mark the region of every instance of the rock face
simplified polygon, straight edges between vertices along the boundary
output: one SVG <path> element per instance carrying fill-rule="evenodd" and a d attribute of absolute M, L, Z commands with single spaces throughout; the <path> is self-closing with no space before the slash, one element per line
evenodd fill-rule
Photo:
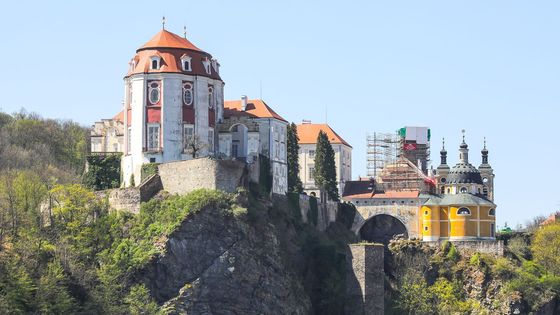
<path fill-rule="evenodd" d="M 211 209 L 204 209 L 198 213 L 187 218 L 179 228 L 165 241 L 165 253 L 152 263 L 142 275 L 143 279 L 156 299 L 169 314 L 308 314 L 311 307 L 310 299 L 305 293 L 299 278 L 285 266 L 274 227 L 259 229 L 258 233 L 252 227 L 223 210 Z"/>

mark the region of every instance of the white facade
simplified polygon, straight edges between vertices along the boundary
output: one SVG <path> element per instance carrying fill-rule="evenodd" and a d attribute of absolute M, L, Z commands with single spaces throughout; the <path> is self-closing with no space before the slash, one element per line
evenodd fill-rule
<path fill-rule="evenodd" d="M 123 162 L 122 166 L 124 185 L 130 187 L 132 175 L 135 183 L 140 183 L 141 169 L 142 165 L 151 162 L 162 163 L 193 158 L 185 152 L 183 145 L 183 83 L 188 81 L 194 84 L 194 97 L 193 106 L 195 114 L 194 133 L 200 139 L 202 151 L 199 156 L 213 155 L 217 141 L 213 128 L 209 124 L 209 84 L 213 87 L 214 106 L 216 113 L 216 121 L 221 121 L 223 113 L 223 88 L 224 84 L 221 80 L 217 80 L 205 77 L 177 74 L 153 73 L 155 74 L 138 74 L 125 78 L 124 126 L 125 125 L 124 139 L 130 139 L 125 141 Z M 160 113 L 159 122 L 149 122 L 147 118 L 149 102 L 148 97 L 148 82 L 160 81 Z M 149 148 L 148 138 L 148 130 L 150 126 L 159 127 L 158 148 Z M 130 107 L 130 123 L 127 112 Z"/>
<path fill-rule="evenodd" d="M 312 193 L 319 197 L 319 189 L 315 186 L 315 182 L 313 177 L 314 163 L 316 144 L 300 144 L 299 156 L 300 174 L 300 178 L 303 184 L 304 191 L 308 194 Z M 351 172 L 352 164 L 352 148 L 347 145 L 346 144 L 336 144 L 331 144 L 335 154 L 335 159 L 337 182 L 340 197 L 344 190 L 344 186 L 346 182 L 351 180 L 352 176 Z"/>
<path fill-rule="evenodd" d="M 96 122 L 92 128 L 90 135 L 91 147 L 91 153 L 123 152 L 124 142 L 124 125 L 122 121 L 111 119 L 103 119 L 103 120 Z"/>

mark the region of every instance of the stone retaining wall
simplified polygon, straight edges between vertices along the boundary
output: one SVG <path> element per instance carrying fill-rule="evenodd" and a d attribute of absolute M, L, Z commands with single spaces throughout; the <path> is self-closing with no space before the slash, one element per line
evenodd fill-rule
<path fill-rule="evenodd" d="M 461 254 L 471 254 L 477 252 L 498 256 L 504 256 L 504 242 L 500 240 L 465 240 L 463 241 L 451 241 Z M 425 242 L 427 245 L 440 247 L 444 240 L 438 240 L 440 241 Z"/>
<path fill-rule="evenodd" d="M 320 203 L 317 198 L 318 208 L 318 217 L 317 224 L 316 228 L 321 231 L 325 231 L 331 222 L 335 222 L 337 214 L 338 208 L 338 203 L 333 201 L 329 201 L 325 204 L 326 203 Z M 303 223 L 308 223 L 308 213 L 310 210 L 310 204 L 309 199 L 313 197 L 307 195 L 301 194 L 299 196 L 299 204 Z"/>
<path fill-rule="evenodd" d="M 130 188 L 120 188 L 101 191 L 96 192 L 96 195 L 101 198 L 107 198 L 109 204 L 112 209 L 137 213 L 140 211 L 140 206 L 141 198 L 140 189 L 136 187 L 132 187 Z"/>
<path fill-rule="evenodd" d="M 352 244 L 348 246 L 346 256 L 346 288 L 345 311 L 345 315 L 384 315 L 384 281 L 385 277 L 384 270 L 384 246 L 380 244 Z"/>
<path fill-rule="evenodd" d="M 197 159 L 165 163 L 158 166 L 158 173 L 164 190 L 172 194 L 184 194 L 200 188 L 217 189 L 229 192 L 235 192 L 237 188 L 243 185 L 245 169 L 245 163 L 234 160 L 216 160 L 209 158 L 199 158 Z"/>

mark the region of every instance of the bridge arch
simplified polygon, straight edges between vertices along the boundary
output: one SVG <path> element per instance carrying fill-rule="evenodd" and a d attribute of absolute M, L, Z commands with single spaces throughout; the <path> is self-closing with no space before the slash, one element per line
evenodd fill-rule
<path fill-rule="evenodd" d="M 387 245 L 392 238 L 398 235 L 402 235 L 404 238 L 408 238 L 409 234 L 405 224 L 400 220 L 394 216 L 387 214 L 377 214 L 367 219 L 359 229 L 358 234 L 361 240 L 371 242 L 380 243 Z"/>

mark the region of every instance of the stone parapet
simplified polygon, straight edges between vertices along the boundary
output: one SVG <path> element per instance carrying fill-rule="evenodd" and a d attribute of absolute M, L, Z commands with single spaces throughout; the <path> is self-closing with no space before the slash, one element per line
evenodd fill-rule
<path fill-rule="evenodd" d="M 488 254 L 498 256 L 504 256 L 504 242 L 500 240 L 486 240 L 474 239 L 472 240 L 451 240 L 450 242 L 458 249 L 461 254 L 471 254 L 476 252 Z M 446 240 L 440 240 L 436 241 L 429 241 L 423 242 L 430 246 L 434 246 L 441 247 L 441 244 Z"/>

